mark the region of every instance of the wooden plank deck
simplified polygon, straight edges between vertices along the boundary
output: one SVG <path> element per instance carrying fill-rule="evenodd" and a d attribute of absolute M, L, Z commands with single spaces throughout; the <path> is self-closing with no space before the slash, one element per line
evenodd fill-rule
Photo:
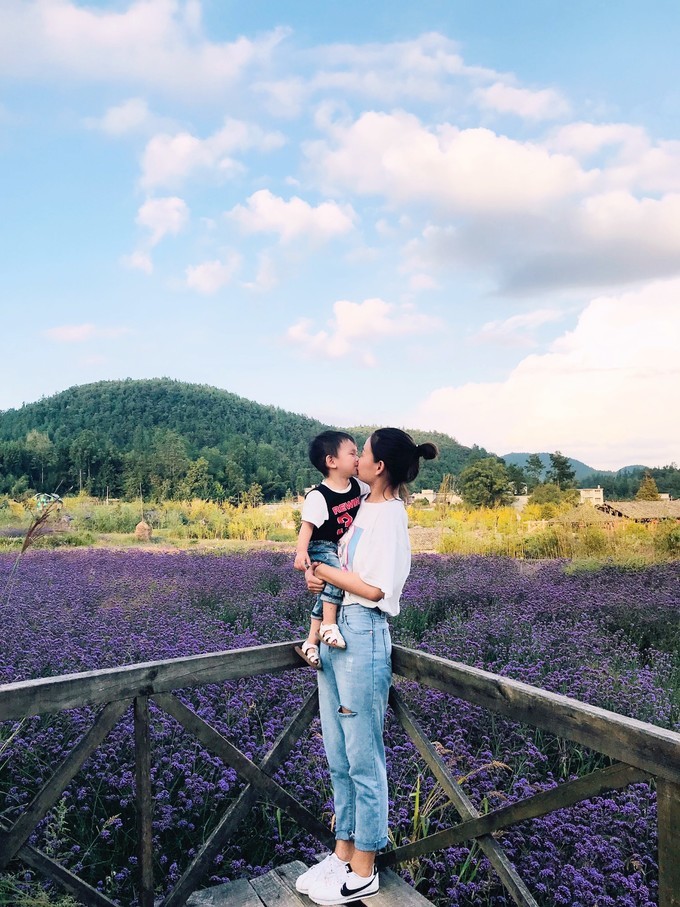
<path fill-rule="evenodd" d="M 253 907 L 318 907 L 306 896 L 295 891 L 295 880 L 307 867 L 299 860 L 274 869 L 265 875 L 250 880 L 242 879 L 197 892 L 188 899 L 186 907 Z M 370 899 L 353 901 L 351 907 L 360 907 L 365 903 L 367 907 L 432 907 L 431 902 L 417 892 L 391 870 L 380 870 L 380 892 Z"/>

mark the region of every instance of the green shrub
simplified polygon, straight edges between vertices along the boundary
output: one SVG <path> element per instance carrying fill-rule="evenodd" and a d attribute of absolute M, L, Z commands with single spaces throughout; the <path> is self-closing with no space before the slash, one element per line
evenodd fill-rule
<path fill-rule="evenodd" d="M 551 558 L 570 557 L 573 553 L 573 546 L 566 532 L 556 527 L 549 527 L 544 530 L 526 536 L 523 545 L 524 557 L 531 559 Z"/>
<path fill-rule="evenodd" d="M 662 555 L 674 557 L 680 557 L 680 522 L 669 520 L 663 520 L 656 528 L 653 540 L 654 547 L 657 552 Z"/>
<path fill-rule="evenodd" d="M 81 547 L 94 545 L 96 538 L 92 532 L 86 531 L 56 531 L 40 537 L 33 543 L 33 547 L 39 548 L 52 549 L 62 547 Z"/>
<path fill-rule="evenodd" d="M 289 542 L 293 543 L 297 540 L 297 535 L 294 529 L 288 529 L 280 527 L 271 528 L 267 533 L 267 539 L 271 541 L 280 542 Z"/>
<path fill-rule="evenodd" d="M 602 555 L 607 552 L 609 545 L 607 536 L 604 530 L 595 525 L 587 525 L 577 534 L 577 548 L 580 555 L 592 556 L 593 555 Z"/>

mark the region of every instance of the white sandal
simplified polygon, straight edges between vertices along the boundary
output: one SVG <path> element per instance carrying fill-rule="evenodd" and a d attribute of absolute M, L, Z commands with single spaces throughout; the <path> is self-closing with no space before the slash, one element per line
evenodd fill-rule
<path fill-rule="evenodd" d="M 319 629 L 319 633 L 322 641 L 330 647 L 345 649 L 346 647 L 346 642 L 341 633 L 337 624 L 322 624 Z"/>
<path fill-rule="evenodd" d="M 302 646 L 303 647 L 297 646 L 294 647 L 297 654 L 310 666 L 318 670 L 322 670 L 322 668 L 318 646 L 307 641 L 305 641 Z"/>

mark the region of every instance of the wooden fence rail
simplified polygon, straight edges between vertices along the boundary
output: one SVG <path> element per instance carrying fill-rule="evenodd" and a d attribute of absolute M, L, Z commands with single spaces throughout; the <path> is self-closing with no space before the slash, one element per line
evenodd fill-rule
<path fill-rule="evenodd" d="M 180 700 L 172 691 L 299 668 L 300 662 L 289 642 L 3 685 L 0 689 L 0 723 L 87 706 L 100 707 L 91 727 L 12 823 L 0 818 L 0 871 L 17 858 L 54 881 L 87 905 L 112 907 L 112 900 L 27 843 L 35 826 L 50 812 L 86 760 L 132 706 L 133 710 L 136 792 L 138 819 L 138 886 L 140 907 L 154 907 L 152 834 L 153 808 L 149 708 L 150 700 L 248 782 L 238 797 L 226 810 L 174 888 L 163 898 L 162 907 L 181 907 L 209 872 L 213 859 L 261 797 L 269 800 L 325 845 L 332 844 L 332 832 L 273 779 L 276 772 L 315 716 L 318 702 L 316 690 L 307 699 L 258 766 Z M 512 825 L 649 778 L 655 779 L 658 805 L 659 907 L 680 907 L 680 734 L 604 710 L 517 681 L 421 652 L 394 646 L 392 667 L 396 675 L 440 690 L 521 723 L 552 732 L 559 737 L 586 746 L 615 760 L 612 765 L 480 816 L 396 690 L 391 690 L 390 706 L 461 818 L 459 823 L 379 856 L 382 866 L 406 862 L 468 840 L 476 840 L 518 907 L 538 907 L 527 883 L 521 879 L 494 834 Z"/>

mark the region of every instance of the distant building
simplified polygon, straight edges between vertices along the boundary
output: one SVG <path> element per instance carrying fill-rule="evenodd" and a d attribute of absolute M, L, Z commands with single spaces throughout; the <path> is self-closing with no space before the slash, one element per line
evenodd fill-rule
<path fill-rule="evenodd" d="M 452 492 L 446 493 L 442 493 L 436 492 L 432 489 L 423 489 L 422 491 L 411 494 L 407 503 L 413 503 L 419 501 L 426 501 L 429 505 L 440 504 L 445 504 L 451 506 L 457 504 L 462 503 L 462 498 L 458 495 Z"/>
<path fill-rule="evenodd" d="M 580 503 L 588 503 L 594 506 L 596 506 L 604 504 L 604 492 L 601 486 L 598 485 L 597 488 L 585 488 L 579 489 L 580 495 Z"/>
<path fill-rule="evenodd" d="M 436 493 L 434 499 L 434 504 L 445 504 L 450 506 L 462 503 L 462 497 L 452 492 L 443 494 L 441 493 Z"/>
<path fill-rule="evenodd" d="M 434 504 L 436 496 L 436 492 L 432 489 L 424 489 L 421 491 L 410 495 L 410 502 L 421 501 L 426 501 L 430 504 Z"/>
<path fill-rule="evenodd" d="M 680 501 L 661 500 L 657 501 L 644 501 L 608 501 L 597 508 L 605 513 L 643 523 L 653 522 L 666 519 L 680 520 Z"/>

